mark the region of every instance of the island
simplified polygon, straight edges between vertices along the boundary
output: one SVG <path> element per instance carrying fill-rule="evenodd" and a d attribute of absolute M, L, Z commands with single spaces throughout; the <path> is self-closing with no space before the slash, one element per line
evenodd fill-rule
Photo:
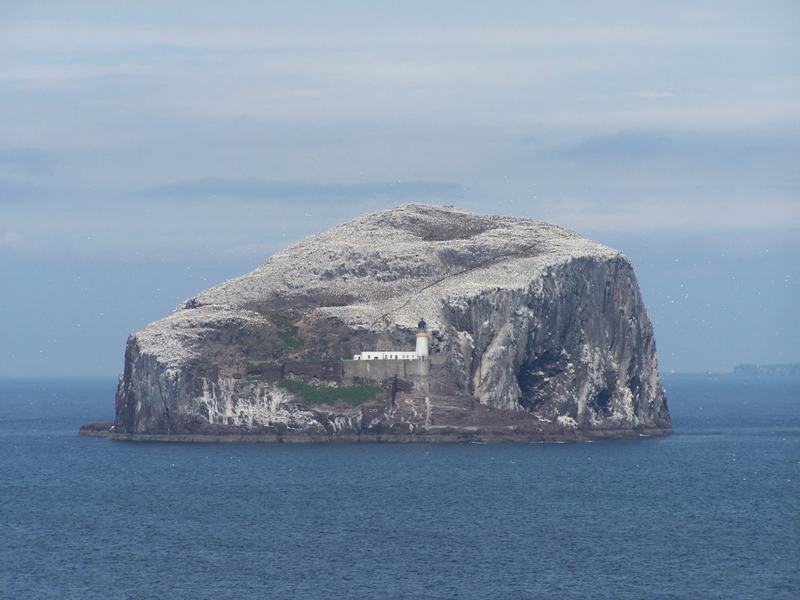
<path fill-rule="evenodd" d="M 80 434 L 139 441 L 388 442 L 523 442 L 669 434 L 673 430 L 658 368 L 654 335 L 630 261 L 623 254 L 557 226 L 526 218 L 474 214 L 451 206 L 410 204 L 362 216 L 290 246 L 253 271 L 189 298 L 173 312 L 129 337 L 116 397 L 116 416 L 113 423 L 90 423 L 81 428 Z"/>

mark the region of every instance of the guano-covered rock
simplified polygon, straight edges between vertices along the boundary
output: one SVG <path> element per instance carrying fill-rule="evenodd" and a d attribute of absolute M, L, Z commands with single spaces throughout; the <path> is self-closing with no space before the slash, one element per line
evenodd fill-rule
<path fill-rule="evenodd" d="M 620 253 L 558 227 L 529 219 L 478 215 L 444 206 L 407 205 L 359 218 L 290 246 L 250 273 L 203 292 L 129 338 L 116 400 L 116 419 L 111 428 L 96 427 L 83 433 L 130 439 L 310 441 L 323 440 L 465 440 L 482 441 L 563 439 L 670 432 L 671 425 L 657 365 L 653 332 L 629 261 Z M 413 351 L 418 320 L 426 320 L 431 352 L 423 371 L 401 361 L 356 365 L 352 355 L 368 350 Z"/>

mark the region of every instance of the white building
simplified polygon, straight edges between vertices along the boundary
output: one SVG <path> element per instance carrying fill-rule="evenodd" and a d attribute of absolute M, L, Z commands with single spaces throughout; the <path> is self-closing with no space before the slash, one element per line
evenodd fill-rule
<path fill-rule="evenodd" d="M 353 360 L 416 360 L 422 358 L 417 352 L 412 352 L 390 351 L 386 352 L 374 351 L 367 351 L 353 356 Z"/>
<path fill-rule="evenodd" d="M 424 320 L 421 320 L 418 325 L 418 329 L 416 337 L 416 350 L 412 352 L 396 351 L 367 351 L 353 356 L 353 360 L 425 360 L 429 355 L 429 347 L 426 324 Z"/>

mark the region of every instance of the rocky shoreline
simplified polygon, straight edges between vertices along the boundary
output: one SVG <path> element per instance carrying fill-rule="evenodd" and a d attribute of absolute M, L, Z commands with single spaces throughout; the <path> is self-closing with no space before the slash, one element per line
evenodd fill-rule
<path fill-rule="evenodd" d="M 571 429 L 563 429 L 559 431 L 525 432 L 486 429 L 460 430 L 444 427 L 439 430 L 417 432 L 410 434 L 387 433 L 379 434 L 370 433 L 330 435 L 301 431 L 278 433 L 232 433 L 208 435 L 200 434 L 151 434 L 119 433 L 113 431 L 114 422 L 85 423 L 77 434 L 82 437 L 95 437 L 124 442 L 188 443 L 334 443 L 535 443 L 585 442 L 608 439 L 623 439 L 666 436 L 672 433 L 671 429 L 641 427 L 635 429 L 613 430 L 593 430 L 583 431 Z"/>

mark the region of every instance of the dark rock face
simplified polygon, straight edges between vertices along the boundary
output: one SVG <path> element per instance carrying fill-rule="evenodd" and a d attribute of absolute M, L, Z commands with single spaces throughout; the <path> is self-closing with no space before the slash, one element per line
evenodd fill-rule
<path fill-rule="evenodd" d="M 448 207 L 409 205 L 365 216 L 291 246 L 248 275 L 226 282 L 189 300 L 170 315 L 129 338 L 116 403 L 117 413 L 113 436 L 185 436 L 179 439 L 237 435 L 288 441 L 329 439 L 522 440 L 670 432 L 671 424 L 656 362 L 654 337 L 630 263 L 622 254 L 557 227 L 526 219 L 476 215 Z M 431 344 L 430 374 L 423 377 L 376 380 L 348 376 L 341 360 L 365 350 L 413 350 L 417 324 L 424 317 Z"/>

